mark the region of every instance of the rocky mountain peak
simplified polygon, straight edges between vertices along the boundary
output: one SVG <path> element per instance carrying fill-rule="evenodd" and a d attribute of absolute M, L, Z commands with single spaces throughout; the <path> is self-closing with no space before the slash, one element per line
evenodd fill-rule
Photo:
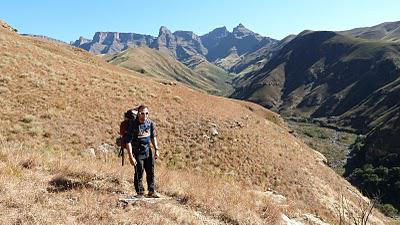
<path fill-rule="evenodd" d="M 207 34 L 206 35 L 212 36 L 217 38 L 226 37 L 229 33 L 229 32 L 226 27 L 227 26 L 222 26 L 224 27 L 220 27 L 215 29 Z"/>
<path fill-rule="evenodd" d="M 158 36 L 172 35 L 172 32 L 166 27 L 165 26 L 161 26 L 159 30 L 159 34 Z"/>
<path fill-rule="evenodd" d="M 87 39 L 82 36 L 78 37 L 80 38 L 75 42 L 75 45 L 81 45 L 89 42 L 92 40 Z"/>
<path fill-rule="evenodd" d="M 242 23 L 238 23 L 240 24 L 235 28 L 245 28 L 245 27 Z"/>
<path fill-rule="evenodd" d="M 218 45 L 221 39 L 225 38 L 230 35 L 230 33 L 224 25 L 223 27 L 221 27 L 217 28 L 206 34 L 201 36 L 201 38 L 203 45 L 207 48 L 212 48 Z"/>
<path fill-rule="evenodd" d="M 251 36 L 251 38 L 253 38 L 257 40 L 257 41 L 261 41 L 264 37 L 252 31 L 247 28 L 241 23 L 236 27 L 234 28 L 232 33 L 234 37 L 240 39 Z"/>
<path fill-rule="evenodd" d="M 254 32 L 248 29 L 241 23 L 239 25 L 234 28 L 233 29 L 233 34 L 236 36 L 240 36 L 238 37 L 250 35 L 252 34 L 256 34 Z"/>

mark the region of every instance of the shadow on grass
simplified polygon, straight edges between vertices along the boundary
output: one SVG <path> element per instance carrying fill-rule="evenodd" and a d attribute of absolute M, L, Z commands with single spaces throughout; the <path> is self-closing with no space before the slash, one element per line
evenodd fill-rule
<path fill-rule="evenodd" d="M 62 192 L 66 191 L 80 189 L 85 188 L 89 188 L 92 186 L 88 184 L 80 181 L 74 181 L 65 177 L 61 176 L 56 176 L 58 177 L 54 177 L 51 181 L 49 181 L 50 188 L 49 186 L 46 191 L 54 193 L 55 192 Z"/>

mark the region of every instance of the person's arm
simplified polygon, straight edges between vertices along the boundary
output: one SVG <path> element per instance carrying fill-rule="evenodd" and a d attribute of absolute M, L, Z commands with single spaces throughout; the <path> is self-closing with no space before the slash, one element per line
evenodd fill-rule
<path fill-rule="evenodd" d="M 154 159 L 156 159 L 160 156 L 158 144 L 157 139 L 158 138 L 155 137 L 151 138 L 151 142 L 155 150 Z"/>
<path fill-rule="evenodd" d="M 155 125 L 152 121 L 150 129 L 150 134 L 151 142 L 155 150 L 154 155 L 154 159 L 160 158 L 158 157 L 160 156 L 158 144 L 156 136 L 155 127 Z"/>
<path fill-rule="evenodd" d="M 136 160 L 133 155 L 132 149 L 132 145 L 129 141 L 126 145 L 126 147 L 128 152 L 130 164 L 133 166 L 136 166 L 137 163 Z"/>

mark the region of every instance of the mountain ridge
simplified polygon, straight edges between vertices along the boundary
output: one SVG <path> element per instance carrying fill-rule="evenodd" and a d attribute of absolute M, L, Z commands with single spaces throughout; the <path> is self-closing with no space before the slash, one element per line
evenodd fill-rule
<path fill-rule="evenodd" d="M 395 42 L 399 43 L 400 41 L 400 21 L 395 21 L 397 22 L 387 22 L 379 24 L 374 26 L 357 28 L 345 31 L 340 31 L 339 33 L 352 36 L 359 38 L 374 40 L 382 40 Z"/>
<path fill-rule="evenodd" d="M 106 32 L 96 32 L 91 40 L 82 38 L 70 43 L 74 46 L 82 48 L 94 54 L 107 54 L 119 52 L 125 50 L 129 47 L 137 47 L 143 45 L 166 52 L 172 55 L 182 62 L 189 57 L 195 55 L 206 58 L 209 62 L 214 63 L 218 60 L 222 60 L 230 55 L 232 51 L 239 55 L 235 58 L 250 52 L 253 52 L 266 45 L 271 45 L 277 41 L 274 39 L 262 36 L 246 28 L 243 24 L 240 24 L 230 32 L 224 27 L 217 28 L 206 34 L 200 36 L 191 31 L 179 31 L 171 32 L 166 26 L 161 26 L 157 37 L 147 35 L 132 33 Z M 229 70 L 233 63 L 226 63 L 227 65 L 223 68 Z"/>

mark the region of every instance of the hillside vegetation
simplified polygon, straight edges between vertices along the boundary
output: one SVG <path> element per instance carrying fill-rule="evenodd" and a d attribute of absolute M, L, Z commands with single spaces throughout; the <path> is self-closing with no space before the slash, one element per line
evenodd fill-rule
<path fill-rule="evenodd" d="M 105 60 L 110 63 L 116 65 L 132 70 L 147 76 L 180 82 L 187 85 L 192 88 L 199 90 L 203 90 L 215 95 L 225 95 L 231 92 L 231 87 L 230 82 L 232 78 L 228 73 L 200 58 L 196 61 L 194 56 L 190 58 L 194 62 L 187 62 L 191 68 L 186 66 L 167 53 L 143 46 L 144 47 L 130 48 L 123 52 L 104 56 Z"/>

